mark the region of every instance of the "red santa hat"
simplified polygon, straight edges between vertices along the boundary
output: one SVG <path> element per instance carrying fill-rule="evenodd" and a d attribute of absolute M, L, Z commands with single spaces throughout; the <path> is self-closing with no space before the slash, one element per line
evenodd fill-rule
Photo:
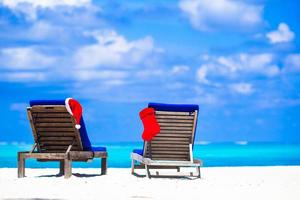
<path fill-rule="evenodd" d="M 80 127 L 80 122 L 82 114 L 82 107 L 79 102 L 74 99 L 70 98 L 67 98 L 65 101 L 65 105 L 68 112 L 74 117 L 76 125 L 75 126 L 76 129 L 80 129 L 81 125 Z"/>

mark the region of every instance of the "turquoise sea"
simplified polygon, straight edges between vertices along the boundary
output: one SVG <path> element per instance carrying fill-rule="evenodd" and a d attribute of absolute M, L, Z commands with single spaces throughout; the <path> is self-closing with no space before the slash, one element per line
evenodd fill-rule
<path fill-rule="evenodd" d="M 261 143 L 250 143 L 242 142 L 240 143 L 221 143 L 195 144 L 194 149 L 194 157 L 202 159 L 205 167 L 226 166 L 266 166 L 289 165 L 300 165 L 300 145 L 296 144 Z M 142 148 L 143 144 L 139 142 L 129 143 L 121 142 L 123 143 L 102 143 L 97 145 L 107 147 L 109 156 L 108 161 L 109 167 L 123 168 L 124 167 L 130 167 L 130 154 L 133 148 Z M 0 168 L 6 167 L 11 168 L 17 167 L 17 151 L 28 151 L 31 149 L 31 145 L 14 143 L 10 144 L 2 143 L 0 146 Z M 58 167 L 58 162 L 37 162 L 33 159 L 26 160 L 26 167 L 35 168 L 49 168 Z M 75 167 L 100 167 L 100 161 L 99 159 L 89 163 L 76 162 L 72 165 Z"/>

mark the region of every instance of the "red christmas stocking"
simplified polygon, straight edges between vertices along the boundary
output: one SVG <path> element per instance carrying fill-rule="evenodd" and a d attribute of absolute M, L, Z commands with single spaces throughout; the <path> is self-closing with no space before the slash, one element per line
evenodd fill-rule
<path fill-rule="evenodd" d="M 151 141 L 154 136 L 160 132 L 160 127 L 157 121 L 155 116 L 155 112 L 153 108 L 144 108 L 139 114 L 142 121 L 144 127 L 144 131 L 142 135 L 143 140 L 147 141 Z"/>

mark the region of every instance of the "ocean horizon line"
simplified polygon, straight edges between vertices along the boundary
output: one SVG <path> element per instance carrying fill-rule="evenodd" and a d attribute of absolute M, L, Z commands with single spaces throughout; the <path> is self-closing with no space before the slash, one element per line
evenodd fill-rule
<path fill-rule="evenodd" d="M 197 145 L 222 145 L 228 144 L 233 145 L 242 145 L 261 144 L 268 144 L 277 145 L 275 144 L 282 145 L 299 145 L 300 143 L 300 142 L 292 142 L 272 141 L 247 141 L 243 140 L 233 141 L 210 141 L 202 140 L 204 141 L 199 140 L 201 141 L 195 141 L 194 144 Z M 143 144 L 143 141 L 102 141 L 100 142 L 92 142 L 93 145 L 101 145 L 103 144 L 110 145 L 125 144 L 123 145 L 130 144 Z M 0 146 L 12 145 L 13 146 L 25 146 L 34 144 L 34 142 L 14 141 L 0 141 Z"/>

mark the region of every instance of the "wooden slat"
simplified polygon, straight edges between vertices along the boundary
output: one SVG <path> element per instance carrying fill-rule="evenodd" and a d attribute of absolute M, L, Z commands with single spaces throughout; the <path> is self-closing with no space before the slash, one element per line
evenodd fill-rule
<path fill-rule="evenodd" d="M 64 118 L 43 118 L 39 117 L 35 119 L 35 123 L 72 123 L 72 119 L 70 117 Z"/>
<path fill-rule="evenodd" d="M 170 144 L 174 145 L 178 144 L 183 145 L 188 145 L 190 141 L 190 139 L 180 140 L 181 138 L 180 139 L 176 138 L 172 138 L 172 140 L 160 139 L 152 140 L 151 143 L 154 144 Z"/>
<path fill-rule="evenodd" d="M 153 160 L 157 159 L 161 159 L 159 158 L 164 159 L 174 159 L 174 158 L 178 159 L 182 158 L 180 159 L 188 160 L 189 158 L 185 155 L 152 155 Z"/>
<path fill-rule="evenodd" d="M 61 112 L 68 113 L 68 112 L 65 107 L 66 106 L 33 106 L 31 109 L 33 113 L 46 112 L 48 113 L 53 112 Z"/>
<path fill-rule="evenodd" d="M 50 147 L 44 146 L 42 147 L 41 148 L 41 152 L 55 151 L 58 152 L 66 152 L 68 148 L 69 147 L 63 148 L 63 146 Z M 72 147 L 72 151 L 79 151 L 78 147 L 74 147 L 73 149 Z"/>
<path fill-rule="evenodd" d="M 42 127 L 46 128 L 49 127 L 47 128 L 60 127 L 64 127 L 71 128 L 74 126 L 70 123 L 35 123 L 35 125 L 37 128 Z"/>
<path fill-rule="evenodd" d="M 183 116 L 193 116 L 194 114 L 194 112 L 178 112 L 164 111 L 155 111 L 155 113 L 157 116 L 160 115 L 168 115 Z"/>
<path fill-rule="evenodd" d="M 186 149 L 190 150 L 189 149 L 186 144 L 179 144 L 173 145 L 175 144 L 158 144 L 152 143 L 151 146 L 153 148 L 160 149 L 162 148 L 173 149 L 177 150 L 175 149 Z"/>
<path fill-rule="evenodd" d="M 72 144 L 73 142 L 73 140 L 68 140 L 70 141 L 42 141 L 40 142 L 40 146 L 48 146 L 52 145 L 59 146 L 63 145 L 67 146 Z M 77 145 L 73 145 L 74 147 Z"/>
<path fill-rule="evenodd" d="M 156 136 L 156 138 L 155 136 L 151 142 L 167 141 L 172 141 L 185 142 L 189 142 L 190 140 L 190 138 L 189 137 L 183 138 L 175 137 L 167 138 Z"/>
<path fill-rule="evenodd" d="M 193 126 L 193 124 L 191 123 L 159 123 L 159 124 L 161 128 L 164 127 L 173 127 L 171 128 L 176 127 L 185 127 L 192 128 Z"/>
<path fill-rule="evenodd" d="M 171 133 L 171 134 L 175 133 L 174 134 L 178 133 L 179 134 L 190 134 L 191 135 L 192 134 L 192 130 L 160 130 L 160 133 L 159 134 Z"/>
<path fill-rule="evenodd" d="M 156 118 L 159 119 L 174 119 L 181 120 L 194 119 L 194 116 L 182 116 L 168 115 L 156 115 Z"/>
<path fill-rule="evenodd" d="M 59 137 L 40 137 L 39 140 L 40 142 L 47 141 L 73 141 L 74 139 L 74 137 L 69 137 L 61 136 Z"/>
<path fill-rule="evenodd" d="M 174 133 L 176 134 L 172 133 L 162 133 L 164 134 L 160 133 L 160 134 L 154 137 L 158 138 L 157 137 L 159 138 L 164 137 L 167 139 L 171 137 L 178 138 L 176 137 L 181 138 L 189 138 L 192 136 L 189 134 L 182 134 Z"/>
<path fill-rule="evenodd" d="M 65 150 L 65 152 L 68 148 L 68 145 L 64 145 L 66 146 L 41 146 L 42 149 L 47 150 Z M 79 150 L 78 147 L 79 146 L 74 146 L 76 147 L 72 147 L 72 150 Z"/>
<path fill-rule="evenodd" d="M 170 147 L 170 145 L 166 145 L 168 146 L 163 146 L 157 147 L 151 146 L 153 152 L 167 151 L 174 152 L 175 155 L 177 151 L 178 152 L 179 150 L 185 152 L 189 152 L 189 149 L 185 147 L 181 146 L 174 146 L 173 144 L 173 147 Z M 150 147 L 146 147 L 148 151 L 149 148 Z"/>
<path fill-rule="evenodd" d="M 193 124 L 194 119 L 193 121 L 193 119 L 171 119 L 161 118 L 156 120 L 160 123 L 168 122 L 166 123 L 188 123 Z"/>
<path fill-rule="evenodd" d="M 185 141 L 171 140 L 152 140 L 151 143 L 154 144 L 159 144 L 157 145 L 161 144 L 165 144 L 176 145 L 174 144 L 188 145 L 189 143 L 189 141 Z"/>
<path fill-rule="evenodd" d="M 59 150 L 55 149 L 51 150 L 41 149 L 41 153 L 65 153 L 66 150 L 60 150 L 62 149 Z"/>
<path fill-rule="evenodd" d="M 43 128 L 45 127 L 36 127 L 36 129 L 39 133 L 40 131 L 49 132 L 69 132 L 74 131 L 74 128 L 73 127 L 69 128 L 59 127 L 54 127 L 48 128 L 50 127 Z"/>
<path fill-rule="evenodd" d="M 57 137 L 61 137 L 70 136 L 68 137 L 74 136 L 74 132 L 71 131 L 67 132 L 63 131 L 59 132 L 53 132 L 39 131 L 38 134 L 40 136 L 50 136 Z"/>
<path fill-rule="evenodd" d="M 172 126 L 174 127 L 169 126 L 167 127 L 161 126 L 160 129 L 163 130 L 192 130 L 192 127 L 178 127 Z"/>
<path fill-rule="evenodd" d="M 69 145 L 59 146 L 55 146 L 51 145 L 53 146 L 41 146 L 41 149 L 46 150 L 67 150 L 68 146 Z"/>
<path fill-rule="evenodd" d="M 35 117 L 44 118 L 67 118 L 71 119 L 71 115 L 68 113 L 52 113 L 48 112 L 50 113 L 33 113 L 31 114 Z"/>
<path fill-rule="evenodd" d="M 174 138 L 179 137 L 185 137 L 190 138 L 191 136 L 191 134 L 187 133 L 160 133 L 155 136 L 156 137 L 170 137 L 168 138 L 172 137 L 170 138 L 176 137 Z"/>
<path fill-rule="evenodd" d="M 64 108 L 65 108 L 65 105 L 35 105 L 30 108 L 32 108 L 36 109 L 37 108 L 41 108 L 39 109 L 44 108 L 49 108 L 50 107 L 55 109 Z"/>
<path fill-rule="evenodd" d="M 167 150 L 155 149 L 153 150 L 152 151 L 152 155 L 160 155 L 158 154 L 167 155 L 188 155 L 189 153 L 189 151 L 188 150 L 184 151 L 173 151 Z"/>
<path fill-rule="evenodd" d="M 176 148 L 178 149 L 172 148 L 155 148 L 155 150 L 152 146 L 153 150 L 152 148 L 152 154 L 154 154 L 156 152 L 173 152 L 169 154 L 177 154 L 177 152 L 180 152 L 189 153 L 189 149 L 183 148 Z M 149 150 L 148 147 L 147 150 Z"/>

